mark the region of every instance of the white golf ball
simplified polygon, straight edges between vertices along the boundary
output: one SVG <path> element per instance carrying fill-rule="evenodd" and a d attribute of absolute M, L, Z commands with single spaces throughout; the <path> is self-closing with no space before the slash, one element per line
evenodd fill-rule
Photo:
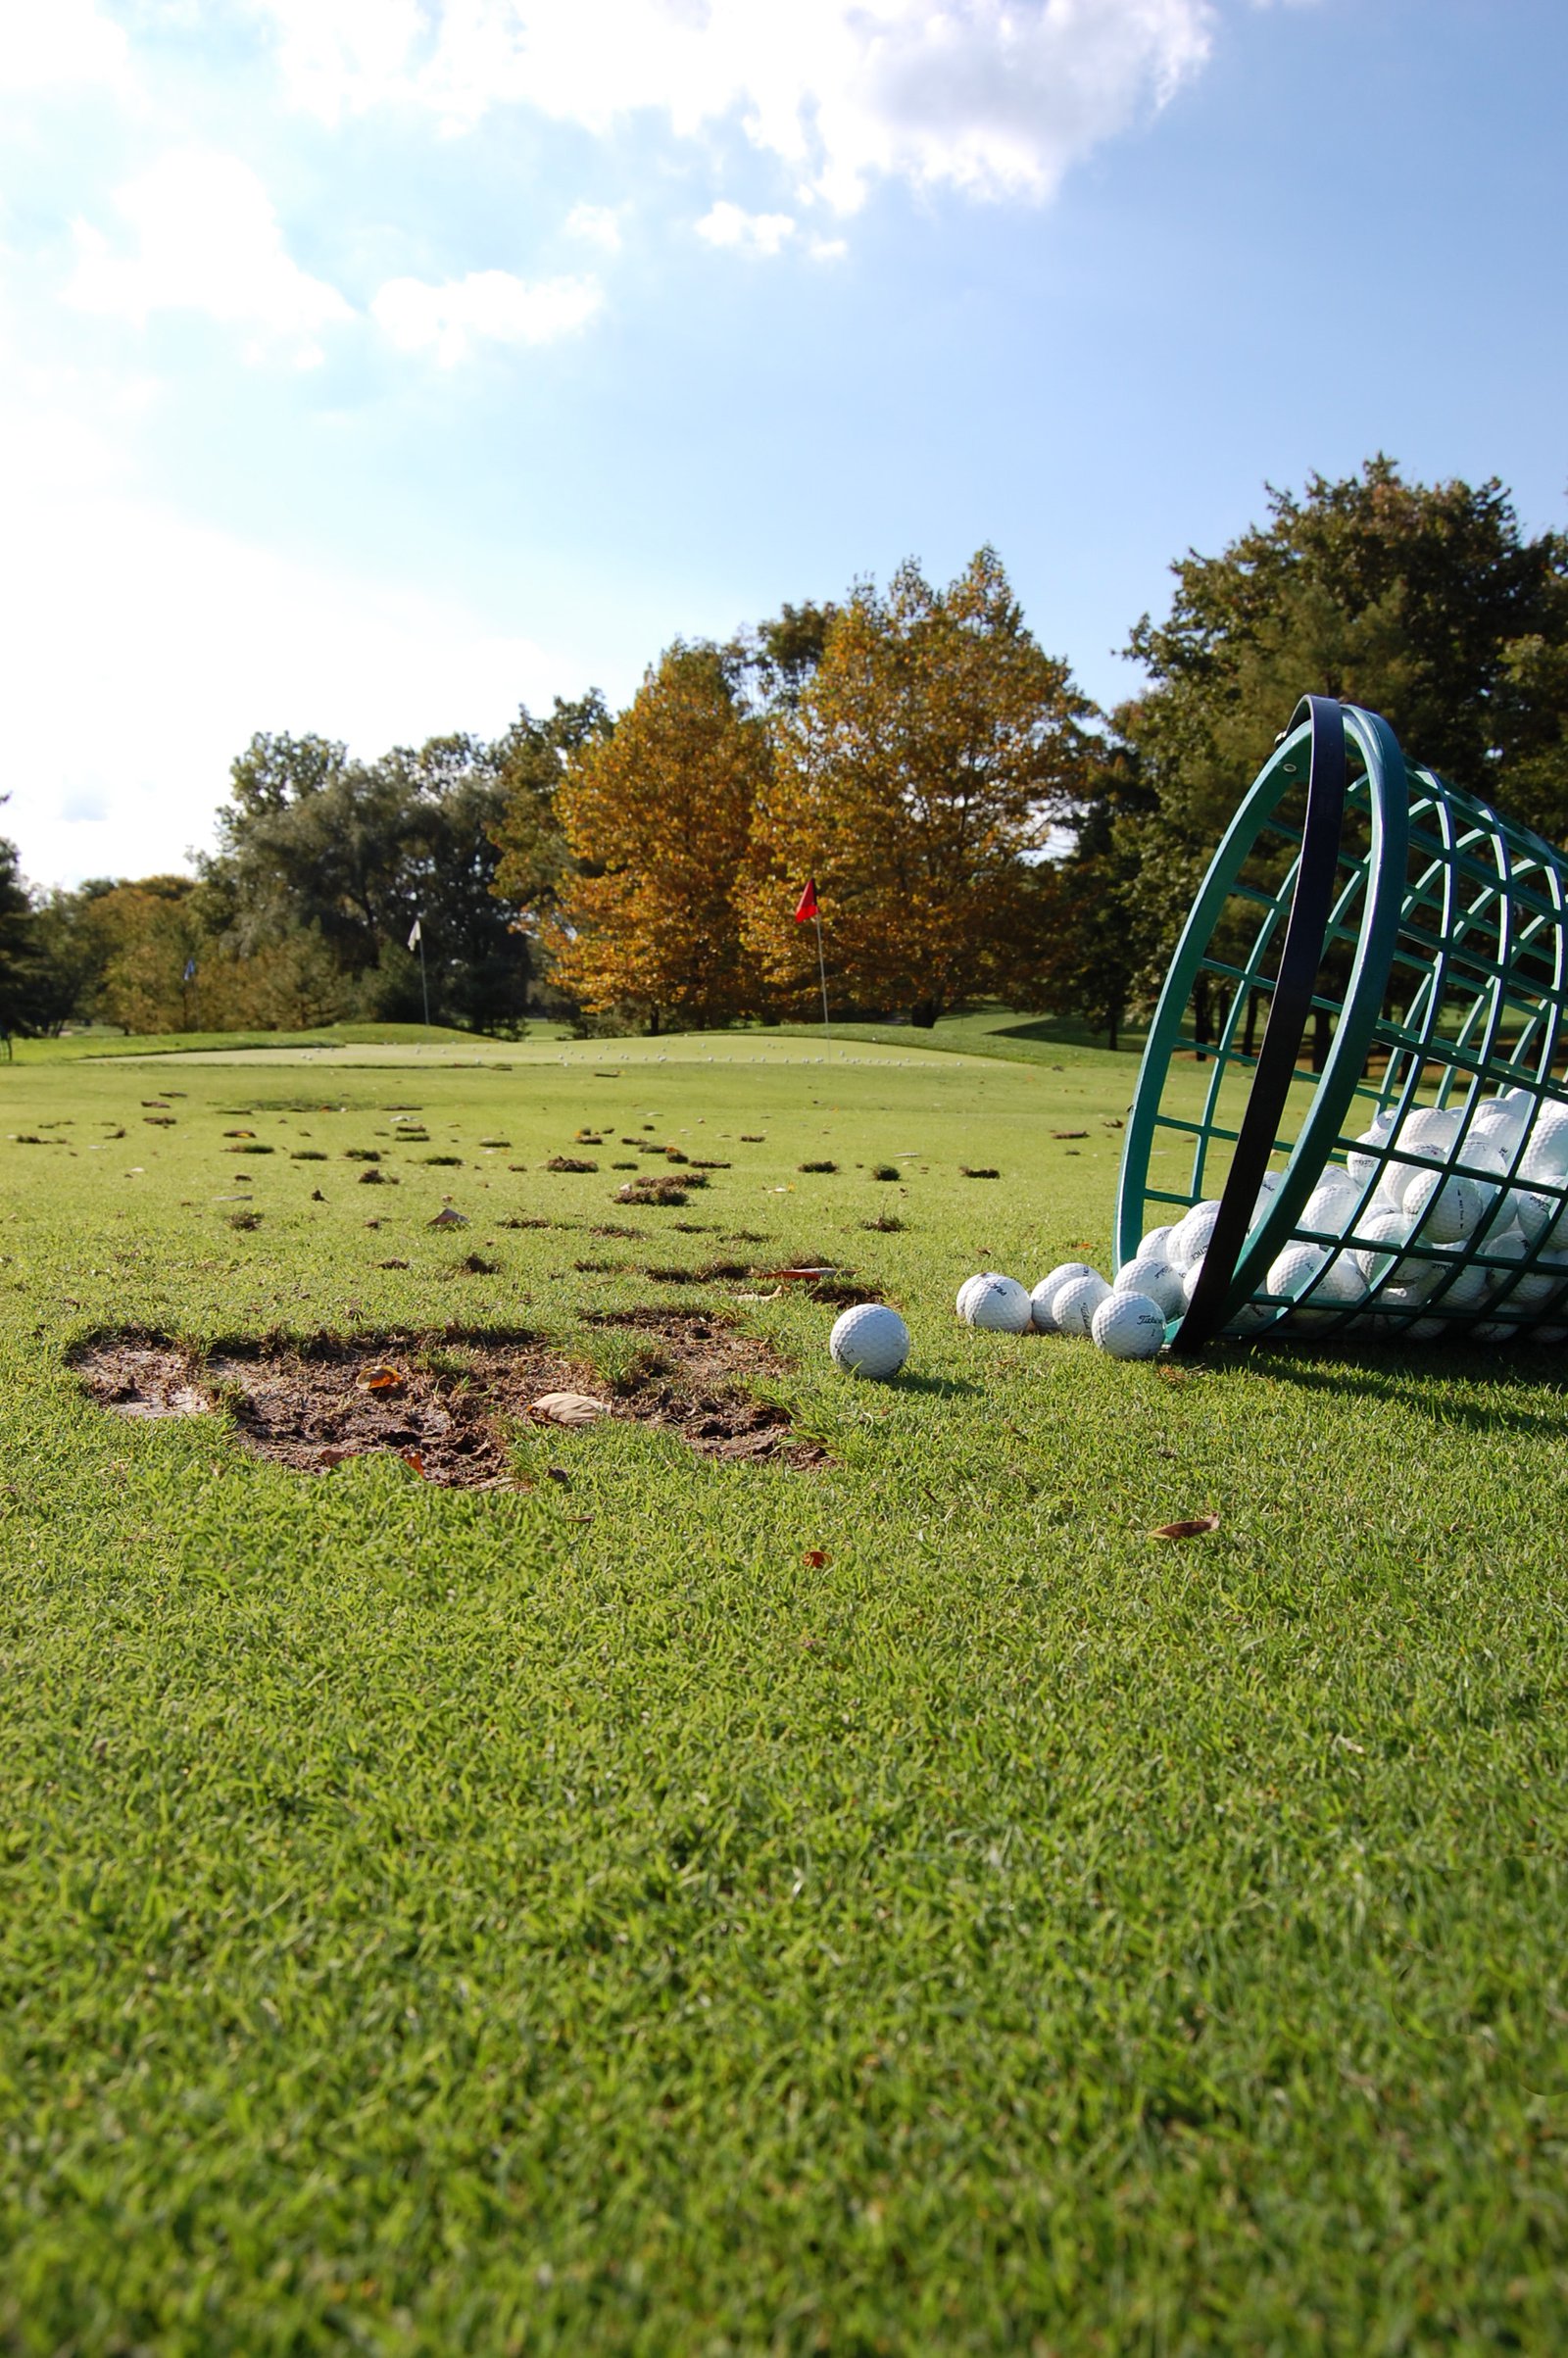
<path fill-rule="evenodd" d="M 1111 1291 L 1093 1313 L 1089 1331 L 1095 1344 L 1109 1356 L 1126 1359 L 1146 1359 L 1154 1357 L 1164 1343 L 1166 1317 L 1158 1302 L 1141 1293 Z"/>
<path fill-rule="evenodd" d="M 1205 1200 L 1193 1206 L 1175 1226 L 1167 1242 L 1166 1256 L 1171 1265 L 1184 1271 L 1202 1259 L 1208 1248 L 1220 1208 L 1218 1200 Z"/>
<path fill-rule="evenodd" d="M 1157 1257 L 1168 1261 L 1169 1257 L 1167 1248 L 1174 1229 L 1169 1225 L 1152 1229 L 1142 1238 L 1136 1258 Z"/>
<path fill-rule="evenodd" d="M 845 1310 L 833 1325 L 829 1340 L 829 1351 L 835 1363 L 848 1374 L 878 1381 L 887 1380 L 901 1371 L 909 1354 L 910 1337 L 905 1321 L 897 1311 L 885 1304 L 861 1303 Z"/>
<path fill-rule="evenodd" d="M 1412 1228 L 1419 1226 L 1424 1241 L 1438 1246 L 1462 1241 L 1476 1231 L 1491 1204 L 1484 1183 L 1457 1175 L 1446 1177 L 1441 1171 L 1418 1172 L 1407 1187 L 1402 1209 Z"/>
<path fill-rule="evenodd" d="M 1304 1229 L 1341 1237 L 1351 1223 L 1359 1199 L 1359 1192 L 1347 1173 L 1333 1165 L 1327 1173 L 1309 1198 L 1300 1214 L 1300 1225 Z"/>
<path fill-rule="evenodd" d="M 1054 1306 L 1055 1294 L 1072 1279 L 1095 1274 L 1087 1263 L 1060 1264 L 1037 1283 L 1031 1294 L 1033 1325 L 1042 1333 L 1058 1332 Z"/>
<path fill-rule="evenodd" d="M 1393 1136 L 1396 1119 L 1392 1110 L 1385 1109 L 1377 1115 L 1369 1126 L 1356 1136 L 1355 1147 L 1386 1148 Z M 1358 1153 L 1352 1148 L 1347 1154 L 1348 1171 L 1360 1189 L 1374 1183 L 1381 1166 L 1382 1154 Z"/>
<path fill-rule="evenodd" d="M 1314 1306 L 1337 1309 L 1350 1307 L 1365 1298 L 1366 1286 L 1353 1254 L 1341 1250 L 1331 1255 L 1324 1267 L 1311 1297 Z"/>
<path fill-rule="evenodd" d="M 1091 1271 L 1068 1281 L 1057 1293 L 1052 1305 L 1058 1329 L 1063 1335 L 1079 1338 L 1088 1337 L 1094 1313 L 1110 1295 L 1111 1289 L 1102 1276 Z"/>
<path fill-rule="evenodd" d="M 1532 1128 L 1520 1168 L 1520 1176 L 1530 1184 L 1568 1185 L 1568 1105 L 1554 1101 L 1544 1105 Z"/>
<path fill-rule="evenodd" d="M 1439 1314 L 1450 1312 L 1459 1313 L 1473 1311 L 1486 1301 L 1489 1290 L 1487 1271 L 1473 1264 L 1458 1266 L 1451 1279 L 1447 1279 L 1444 1265 L 1445 1255 L 1440 1255 L 1437 1262 L 1438 1278 L 1430 1300 L 1432 1309 Z"/>
<path fill-rule="evenodd" d="M 1181 1273 L 1173 1268 L 1162 1256 L 1140 1253 L 1136 1258 L 1123 1266 L 1112 1282 L 1112 1293 L 1127 1293 L 1144 1296 L 1156 1302 L 1167 1317 L 1179 1314 L 1184 1304 Z"/>
<path fill-rule="evenodd" d="M 956 1310 L 958 1317 L 967 1322 L 968 1303 L 975 1290 L 993 1281 L 1001 1273 L 989 1271 L 975 1274 L 968 1278 L 959 1289 L 956 1301 Z"/>
<path fill-rule="evenodd" d="M 1421 1254 L 1402 1257 L 1389 1248 L 1401 1248 L 1410 1242 L 1411 1223 L 1407 1214 L 1400 1212 L 1364 1217 L 1357 1225 L 1354 1257 L 1368 1288 L 1386 1279 L 1404 1302 L 1421 1300 L 1436 1287 L 1442 1268 Z"/>
<path fill-rule="evenodd" d="M 1018 1282 L 1009 1277 L 998 1274 L 989 1276 L 971 1292 L 965 1313 L 966 1322 L 977 1329 L 1022 1334 L 1032 1325 L 1033 1307 L 1030 1295 Z"/>
<path fill-rule="evenodd" d="M 1462 1119 L 1461 1111 L 1451 1107 L 1415 1109 L 1399 1126 L 1398 1141 L 1399 1147 L 1437 1157 L 1447 1154 L 1457 1137 Z"/>
<path fill-rule="evenodd" d="M 1325 1265 L 1327 1254 L 1322 1247 L 1305 1241 L 1294 1241 L 1283 1249 L 1267 1272 L 1266 1287 L 1269 1294 L 1283 1296 L 1293 1301 L 1316 1278 Z"/>

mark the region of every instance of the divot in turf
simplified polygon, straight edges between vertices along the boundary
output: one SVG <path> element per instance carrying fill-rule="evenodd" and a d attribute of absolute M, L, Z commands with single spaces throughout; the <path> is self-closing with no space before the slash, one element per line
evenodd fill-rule
<path fill-rule="evenodd" d="M 768 1345 L 702 1312 L 651 1310 L 605 1314 L 591 1323 L 601 1330 L 622 1325 L 638 1330 L 638 1347 L 600 1373 L 592 1351 L 574 1356 L 532 1333 L 457 1329 L 419 1336 L 401 1333 L 297 1342 L 230 1340 L 195 1354 L 165 1337 L 131 1331 L 101 1336 L 72 1354 L 71 1363 L 89 1396 L 114 1413 L 145 1420 L 205 1414 L 225 1406 L 247 1450 L 303 1472 L 324 1473 L 356 1454 L 393 1453 L 439 1486 L 483 1489 L 532 1488 L 517 1465 L 511 1438 L 544 1397 L 568 1390 L 604 1398 L 606 1416 L 675 1430 L 698 1454 L 726 1460 L 766 1458 L 802 1469 L 823 1462 L 823 1449 L 797 1436 L 786 1408 L 753 1394 L 750 1383 L 781 1375 L 784 1365 Z"/>

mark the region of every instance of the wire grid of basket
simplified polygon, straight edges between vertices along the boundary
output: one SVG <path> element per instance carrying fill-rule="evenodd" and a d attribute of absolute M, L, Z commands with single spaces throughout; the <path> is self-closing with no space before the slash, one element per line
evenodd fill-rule
<path fill-rule="evenodd" d="M 1167 1331 L 1177 1348 L 1197 1349 L 1217 1333 L 1255 1334 L 1278 1325 L 1426 1342 L 1462 1328 L 1494 1340 L 1568 1316 L 1568 1183 L 1523 1185 L 1520 1170 L 1544 1107 L 1568 1104 L 1563 1024 L 1568 972 L 1568 893 L 1564 859 L 1550 845 L 1404 757 L 1379 715 L 1311 698 L 1248 794 L 1210 867 L 1178 946 L 1149 1037 L 1124 1149 L 1117 1213 L 1117 1266 L 1134 1257 L 1145 1230 L 1217 1198 L 1230 1234 L 1201 1293 Z M 1459 1244 L 1437 1243 L 1431 1211 L 1385 1259 L 1365 1230 L 1392 1165 L 1470 1176 L 1497 1207 Z M 1341 1308 L 1324 1299 L 1322 1269 L 1284 1294 L 1268 1291 L 1268 1271 L 1291 1240 L 1373 1255 L 1365 1299 Z M 1348 1168 L 1358 1189 L 1347 1233 L 1301 1224 L 1303 1208 L 1331 1164 Z M 1439 1148 L 1408 1143 L 1398 1128 L 1421 1108 L 1454 1108 L 1458 1135 Z M 1478 1149 L 1496 1116 L 1481 1108 L 1497 1093 L 1514 1092 L 1515 1120 L 1504 1168 Z M 1282 980 L 1292 955 L 1306 980 L 1287 1009 Z M 1528 1219 L 1524 1251 L 1507 1221 L 1517 1212 Z M 1386 1137 L 1360 1141 L 1380 1115 Z"/>

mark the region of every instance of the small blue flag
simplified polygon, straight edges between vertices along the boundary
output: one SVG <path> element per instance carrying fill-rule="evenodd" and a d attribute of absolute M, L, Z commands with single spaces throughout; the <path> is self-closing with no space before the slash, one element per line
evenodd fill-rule
<path fill-rule="evenodd" d="M 187 958 L 183 973 L 183 980 L 188 983 L 195 978 L 197 969 L 194 957 Z"/>

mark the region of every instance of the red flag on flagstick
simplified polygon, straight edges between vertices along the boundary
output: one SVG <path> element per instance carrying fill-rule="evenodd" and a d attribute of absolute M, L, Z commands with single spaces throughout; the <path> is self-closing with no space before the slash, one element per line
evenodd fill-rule
<path fill-rule="evenodd" d="M 808 880 L 794 912 L 796 923 L 805 923 L 818 916 L 818 907 L 813 878 Z"/>

